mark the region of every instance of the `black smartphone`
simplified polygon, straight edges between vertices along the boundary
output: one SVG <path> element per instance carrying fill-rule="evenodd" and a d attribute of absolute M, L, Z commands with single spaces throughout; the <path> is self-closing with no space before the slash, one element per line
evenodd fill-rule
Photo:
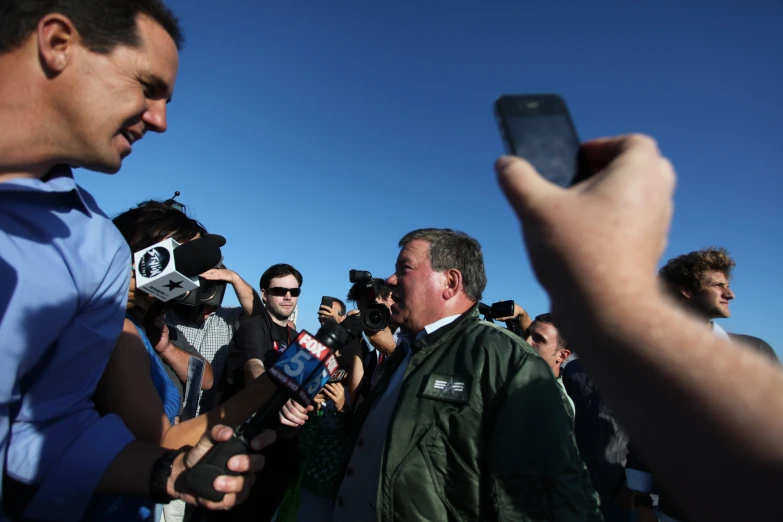
<path fill-rule="evenodd" d="M 553 94 L 540 94 L 538 95 L 504 95 L 499 97 L 494 104 L 494 111 L 507 153 L 523 158 L 532 164 L 541 175 L 550 181 L 562 187 L 568 187 L 589 177 L 590 173 L 580 149 L 580 141 L 564 100 L 560 96 Z"/>
<path fill-rule="evenodd" d="M 514 306 L 515 304 L 513 300 L 506 301 L 501 301 L 491 304 L 491 317 L 496 318 L 511 317 L 514 313 Z"/>
<path fill-rule="evenodd" d="M 326 306 L 330 308 L 333 306 L 334 301 L 333 297 L 323 296 L 321 302 L 321 306 Z"/>

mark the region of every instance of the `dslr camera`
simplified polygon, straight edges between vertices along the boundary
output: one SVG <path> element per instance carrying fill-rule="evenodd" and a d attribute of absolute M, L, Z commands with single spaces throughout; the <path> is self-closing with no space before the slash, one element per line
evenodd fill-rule
<path fill-rule="evenodd" d="M 358 315 L 362 330 L 366 333 L 373 334 L 387 327 L 391 318 L 391 314 L 387 306 L 376 302 L 379 292 L 378 286 L 370 271 L 352 270 L 349 271 L 349 281 L 354 284 L 353 288 L 357 298 L 362 297 L 366 298 L 370 303 L 367 307 L 360 307 L 360 312 Z"/>

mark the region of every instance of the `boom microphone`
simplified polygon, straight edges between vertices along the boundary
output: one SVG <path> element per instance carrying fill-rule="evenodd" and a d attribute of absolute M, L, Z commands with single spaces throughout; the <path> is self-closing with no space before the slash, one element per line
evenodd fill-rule
<path fill-rule="evenodd" d="M 263 379 L 267 377 L 277 384 L 278 388 L 251 419 L 239 428 L 231 439 L 218 443 L 194 466 L 186 472 L 185 478 L 188 488 L 202 498 L 217 502 L 222 501 L 224 493 L 215 490 L 213 486 L 216 477 L 224 475 L 238 475 L 226 466 L 232 456 L 250 453 L 250 441 L 265 429 L 275 427 L 279 423 L 278 413 L 290 397 L 307 407 L 339 367 L 334 354 L 347 340 L 348 332 L 335 322 L 327 322 L 318 331 L 315 337 L 302 330 L 296 341 L 284 351 L 277 363 L 258 378 Z"/>
<path fill-rule="evenodd" d="M 217 266 L 221 260 L 221 252 L 219 246 L 213 241 L 204 237 L 184 243 L 174 249 L 174 258 L 176 270 L 184 276 L 189 278 L 193 278 L 206 271 Z"/>

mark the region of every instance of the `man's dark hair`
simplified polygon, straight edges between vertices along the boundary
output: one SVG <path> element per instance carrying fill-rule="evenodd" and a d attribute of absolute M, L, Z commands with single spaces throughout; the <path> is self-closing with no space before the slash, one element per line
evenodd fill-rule
<path fill-rule="evenodd" d="M 536 317 L 533 322 L 539 322 L 549 324 L 558 330 L 558 346 L 563 349 L 568 349 L 566 341 L 560 331 L 552 313 L 544 313 L 546 314 L 541 314 Z"/>
<path fill-rule="evenodd" d="M 292 275 L 296 278 L 300 287 L 302 286 L 303 280 L 301 273 L 292 266 L 288 264 L 275 264 L 266 270 L 261 277 L 260 282 L 260 289 L 267 290 L 272 279 Z"/>
<path fill-rule="evenodd" d="M 440 272 L 450 269 L 458 269 L 462 275 L 464 292 L 473 301 L 480 301 L 486 285 L 486 276 L 480 243 L 470 236 L 462 232 L 449 229 L 426 228 L 413 231 L 405 235 L 399 242 L 399 247 L 403 248 L 413 240 L 423 240 L 430 243 L 429 252 L 431 263 L 433 270 Z"/>
<path fill-rule="evenodd" d="M 179 50 L 183 45 L 184 37 L 177 18 L 169 8 L 160 0 L 3 0 L 0 4 L 0 54 L 9 52 L 20 46 L 36 28 L 40 20 L 49 13 L 60 13 L 70 19 L 78 31 L 84 45 L 93 52 L 106 54 L 119 45 L 138 47 L 141 43 L 137 22 L 138 15 L 146 15 L 164 28 L 174 41 Z"/>
<path fill-rule="evenodd" d="M 727 280 L 731 280 L 731 273 L 736 264 L 726 249 L 721 247 L 711 247 L 688 253 L 669 260 L 659 271 L 659 276 L 673 295 L 680 296 L 680 288 L 683 288 L 689 292 L 694 293 L 699 290 L 704 273 L 710 271 L 720 271 L 725 275 Z"/>
<path fill-rule="evenodd" d="M 362 289 L 366 287 L 366 283 L 359 282 L 352 285 L 346 297 L 347 301 L 355 305 L 357 301 L 362 295 Z M 391 291 L 390 287 L 386 285 L 385 280 L 380 278 L 373 278 L 374 282 L 378 289 L 378 296 L 385 301 L 391 295 Z"/>
<path fill-rule="evenodd" d="M 176 208 L 159 201 L 147 200 L 113 218 L 114 225 L 118 228 L 128 244 L 132 254 L 149 247 L 169 237 L 179 242 L 191 240 L 198 234 L 204 236 L 208 233 L 203 225 L 188 215 L 186 207 Z"/>
<path fill-rule="evenodd" d="M 345 316 L 346 314 L 346 307 L 345 303 L 341 300 L 337 298 L 333 297 L 330 297 L 332 300 L 340 305 L 340 311 L 337 313 L 341 316 Z"/>

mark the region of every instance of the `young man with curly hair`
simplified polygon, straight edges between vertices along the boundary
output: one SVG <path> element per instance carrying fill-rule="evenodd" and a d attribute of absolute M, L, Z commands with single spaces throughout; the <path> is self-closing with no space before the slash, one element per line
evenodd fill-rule
<path fill-rule="evenodd" d="M 706 248 L 701 250 L 688 253 L 669 260 L 659 271 L 659 275 L 674 297 L 687 309 L 696 315 L 711 323 L 713 330 L 722 337 L 726 336 L 722 329 L 714 323 L 713 319 L 726 318 L 730 317 L 729 301 L 736 297 L 729 285 L 732 270 L 736 264 L 725 248 Z"/>

